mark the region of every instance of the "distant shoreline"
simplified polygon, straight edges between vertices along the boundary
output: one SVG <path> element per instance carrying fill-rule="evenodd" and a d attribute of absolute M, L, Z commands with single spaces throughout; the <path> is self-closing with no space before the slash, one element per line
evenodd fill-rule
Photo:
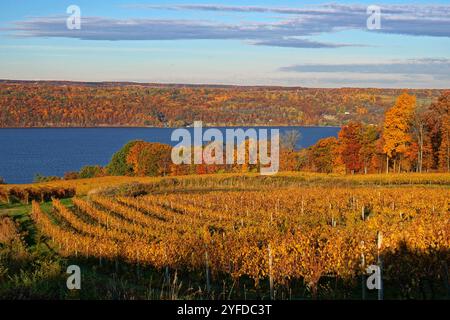
<path fill-rule="evenodd" d="M 4 79 L 0 79 L 0 84 L 44 84 L 62 86 L 66 86 L 70 85 L 107 87 L 110 86 L 116 87 L 137 86 L 152 88 L 199 88 L 234 89 L 238 88 L 247 89 L 273 89 L 296 90 L 319 89 L 327 90 L 344 89 L 363 89 L 386 90 L 408 90 L 412 91 L 421 90 L 428 90 L 445 91 L 450 89 L 450 88 L 419 88 L 397 87 L 365 87 L 347 86 L 325 87 L 314 87 L 294 85 L 264 85 L 220 84 L 194 83 L 147 82 L 131 81 L 84 81 L 62 80 L 24 80 Z"/>

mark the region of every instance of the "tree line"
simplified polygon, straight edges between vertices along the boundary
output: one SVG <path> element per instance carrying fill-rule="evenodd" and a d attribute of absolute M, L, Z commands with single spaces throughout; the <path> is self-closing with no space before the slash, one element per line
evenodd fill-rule
<path fill-rule="evenodd" d="M 368 124 L 377 124 L 382 120 L 384 112 L 394 103 L 396 97 L 403 92 L 399 89 L 381 89 L 339 88 L 334 89 L 312 88 L 250 87 L 173 86 L 111 83 L 107 84 L 33 82 L 0 82 L 0 127 L 79 127 L 124 126 L 179 127 L 191 125 L 195 121 L 200 121 L 209 126 L 225 126 L 290 125 L 294 126 L 311 125 L 341 126 L 352 120 Z M 443 90 L 422 90 L 407 90 L 417 97 L 417 105 L 427 106 L 441 94 Z"/>
<path fill-rule="evenodd" d="M 407 93 L 400 95 L 393 106 L 386 111 L 383 122 L 378 125 L 365 125 L 360 122 L 352 122 L 342 127 L 337 139 L 333 137 L 320 140 L 314 145 L 297 153 L 293 152 L 289 156 L 296 158 L 298 169 L 321 172 L 359 173 L 404 172 L 429 172 L 433 171 L 450 172 L 450 91 L 442 94 L 437 101 L 425 107 L 418 105 L 416 97 Z M 296 169 L 291 167 L 287 169 Z"/>

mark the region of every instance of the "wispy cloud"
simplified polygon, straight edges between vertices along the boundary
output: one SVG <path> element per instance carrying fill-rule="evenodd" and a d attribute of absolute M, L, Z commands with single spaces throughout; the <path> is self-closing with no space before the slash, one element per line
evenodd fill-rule
<path fill-rule="evenodd" d="M 274 13 L 292 15 L 332 15 L 344 12 L 351 14 L 361 14 L 361 12 L 366 12 L 367 6 L 361 5 L 339 4 L 307 5 L 303 8 L 281 7 L 247 6 L 233 6 L 210 4 L 196 4 L 162 5 L 140 4 L 131 4 L 122 6 L 126 8 L 147 9 L 155 9 L 176 10 L 180 11 L 184 10 L 207 11 L 232 12 L 251 13 Z M 447 18 L 450 11 L 449 6 L 439 5 L 386 5 L 381 7 L 384 14 L 395 15 L 403 15 L 432 18 L 440 17 Z"/>
<path fill-rule="evenodd" d="M 308 37 L 343 30 L 366 30 L 366 6 L 356 5 L 342 5 L 332 4 L 313 7 L 295 8 L 254 7 L 236 6 L 208 5 L 184 5 L 160 6 L 140 4 L 132 7 L 154 9 L 187 10 L 241 12 L 247 13 L 254 12 L 281 14 L 282 18 L 275 22 L 264 22 L 221 23 L 210 21 L 162 19 L 115 19 L 103 17 L 82 17 L 82 30 L 67 30 L 66 25 L 66 17 L 61 16 L 29 18 L 15 23 L 8 28 L 0 29 L 18 37 L 58 37 L 75 38 L 86 40 L 186 40 L 194 39 L 244 40 L 251 44 L 267 46 L 302 48 L 334 48 L 359 44 L 324 43 L 313 41 Z M 382 28 L 376 32 L 426 36 L 450 37 L 450 6 L 427 6 L 405 5 L 403 6 L 388 6 L 382 7 Z"/>
<path fill-rule="evenodd" d="M 77 38 L 83 40 L 108 40 L 112 41 L 127 40 L 204 40 L 208 39 L 221 40 L 250 40 L 255 45 L 278 46 L 298 48 L 333 48 L 352 45 L 348 44 L 337 44 L 317 42 L 299 38 L 291 39 L 287 37 L 305 33 L 303 30 L 297 29 L 286 23 L 271 24 L 257 23 L 244 25 L 222 24 L 212 23 L 207 21 L 177 20 L 133 19 L 115 19 L 95 17 L 82 17 L 82 30 L 67 30 L 66 25 L 66 17 L 36 17 L 16 23 L 14 27 L 6 29 L 13 33 L 17 37 L 56 37 Z"/>
<path fill-rule="evenodd" d="M 247 6 L 231 6 L 207 4 L 163 5 L 135 4 L 126 6 L 130 8 L 151 9 L 182 10 L 209 11 L 222 12 L 257 13 L 274 13 L 284 15 L 289 15 L 293 22 L 304 27 L 305 34 L 311 34 L 317 32 L 326 32 L 344 28 L 355 29 L 366 29 L 367 6 L 363 5 L 337 4 L 328 4 L 313 6 L 307 6 L 303 8 L 281 7 Z M 413 35 L 420 35 L 450 37 L 450 5 L 385 5 L 381 7 L 383 27 L 377 32 Z"/>
<path fill-rule="evenodd" d="M 313 41 L 305 39 L 297 38 L 285 38 L 283 39 L 273 39 L 260 41 L 256 41 L 252 43 L 253 45 L 262 46 L 284 47 L 297 48 L 330 48 L 351 47 L 361 46 L 359 45 L 348 44 L 336 43 L 328 43 Z"/>

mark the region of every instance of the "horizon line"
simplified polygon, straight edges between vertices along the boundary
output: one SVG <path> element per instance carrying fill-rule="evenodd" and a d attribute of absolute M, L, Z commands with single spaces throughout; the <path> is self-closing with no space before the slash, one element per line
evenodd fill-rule
<path fill-rule="evenodd" d="M 112 85 L 116 84 L 144 86 L 165 86 L 174 87 L 178 86 L 185 87 L 205 87 L 228 88 L 257 88 L 302 89 L 365 89 L 388 90 L 430 90 L 443 91 L 450 90 L 450 88 L 433 88 L 427 87 L 419 88 L 397 87 L 363 87 L 365 86 L 357 87 L 350 86 L 334 87 L 314 87 L 294 85 L 257 85 L 225 84 L 203 83 L 188 83 L 166 82 L 151 82 L 131 81 L 109 80 L 94 81 L 84 80 L 53 80 L 31 79 L 4 79 L 0 78 L 0 84 L 8 83 L 27 83 L 38 82 L 54 84 L 62 83 L 77 84 L 108 84 Z"/>

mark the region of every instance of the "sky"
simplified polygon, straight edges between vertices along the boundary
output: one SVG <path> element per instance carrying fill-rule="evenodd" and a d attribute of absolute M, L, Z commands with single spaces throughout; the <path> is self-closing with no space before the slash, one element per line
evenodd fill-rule
<path fill-rule="evenodd" d="M 171 0 L 167 1 L 113 0 L 37 0 L 0 1 L 0 79 L 29 80 L 112 81 L 201 84 L 268 85 L 315 87 L 445 88 L 450 88 L 450 1 L 378 1 L 336 2 L 278 0 L 260 1 L 217 1 Z M 367 10 L 372 4 L 380 7 L 379 28 L 368 28 L 368 22 L 376 21 Z M 73 4 L 80 9 L 80 29 L 67 28 L 67 19 L 72 25 L 77 19 L 67 10 Z"/>

